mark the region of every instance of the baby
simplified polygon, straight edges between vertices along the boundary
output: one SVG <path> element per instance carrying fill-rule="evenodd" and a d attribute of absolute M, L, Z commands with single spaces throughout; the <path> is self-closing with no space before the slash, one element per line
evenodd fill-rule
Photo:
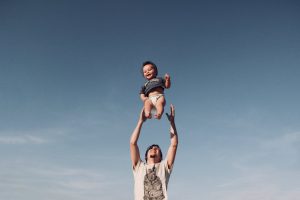
<path fill-rule="evenodd" d="M 142 68 L 142 72 L 143 76 L 147 79 L 146 83 L 142 87 L 140 93 L 140 97 L 141 99 L 144 103 L 144 109 L 145 117 L 150 119 L 152 116 L 151 111 L 152 109 L 156 109 L 156 113 L 154 117 L 158 119 L 160 119 L 164 111 L 164 107 L 166 102 L 165 100 L 164 93 L 164 88 L 170 88 L 171 84 L 170 77 L 167 73 L 164 78 L 160 77 L 157 77 L 158 72 L 157 67 L 154 63 L 150 61 L 146 61 L 145 63 L 144 61 Z"/>

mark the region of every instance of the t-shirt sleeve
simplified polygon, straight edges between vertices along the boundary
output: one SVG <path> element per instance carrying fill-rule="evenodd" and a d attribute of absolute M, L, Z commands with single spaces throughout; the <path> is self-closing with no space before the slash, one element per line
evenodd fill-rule
<path fill-rule="evenodd" d="M 142 86 L 140 90 L 140 93 L 138 94 L 145 94 L 145 91 L 146 87 L 144 86 Z"/>
<path fill-rule="evenodd" d="M 173 167 L 173 165 L 169 167 L 171 168 L 168 167 L 167 160 L 163 160 L 163 162 L 162 162 L 166 173 L 170 175 L 172 171 Z"/>
<path fill-rule="evenodd" d="M 133 174 L 134 173 L 138 170 L 138 169 L 140 166 L 142 162 L 143 161 L 139 160 L 134 168 L 132 165 Z"/>
<path fill-rule="evenodd" d="M 142 172 L 144 167 L 144 164 L 140 159 L 135 167 L 132 166 L 132 169 L 133 175 L 135 178 L 140 176 Z"/>

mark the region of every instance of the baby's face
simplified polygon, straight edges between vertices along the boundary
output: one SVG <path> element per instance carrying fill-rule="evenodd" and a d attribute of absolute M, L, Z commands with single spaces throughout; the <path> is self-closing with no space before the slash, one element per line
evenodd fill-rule
<path fill-rule="evenodd" d="M 148 64 L 144 66 L 143 69 L 143 74 L 146 79 L 149 80 L 156 77 L 156 71 L 154 67 L 150 64 Z"/>

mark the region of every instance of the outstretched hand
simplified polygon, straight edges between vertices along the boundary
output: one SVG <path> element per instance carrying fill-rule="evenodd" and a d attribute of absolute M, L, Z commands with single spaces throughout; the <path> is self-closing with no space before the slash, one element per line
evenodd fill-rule
<path fill-rule="evenodd" d="M 143 107 L 140 113 L 139 121 L 140 120 L 143 122 L 147 120 L 146 116 L 145 118 L 144 108 L 145 107 Z"/>
<path fill-rule="evenodd" d="M 170 123 L 174 123 L 175 119 L 175 108 L 171 103 L 170 108 L 170 114 L 166 113 L 167 117 L 170 122 Z"/>

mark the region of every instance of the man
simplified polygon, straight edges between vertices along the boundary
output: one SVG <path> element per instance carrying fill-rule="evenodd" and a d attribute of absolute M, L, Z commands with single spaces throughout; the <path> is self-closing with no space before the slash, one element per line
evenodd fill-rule
<path fill-rule="evenodd" d="M 130 151 L 133 170 L 134 178 L 134 194 L 135 200 L 168 200 L 167 187 L 170 175 L 171 174 L 175 158 L 178 144 L 178 138 L 175 123 L 175 109 L 172 104 L 170 107 L 170 114 L 166 114 L 170 123 L 170 145 L 165 159 L 163 160 L 162 153 L 160 147 L 156 144 L 149 146 L 145 154 L 145 162 L 141 161 L 140 155 L 139 148 L 137 144 L 140 134 L 142 126 L 146 119 L 144 112 L 144 109 L 142 109 L 138 122 L 131 136 L 130 141 Z"/>

